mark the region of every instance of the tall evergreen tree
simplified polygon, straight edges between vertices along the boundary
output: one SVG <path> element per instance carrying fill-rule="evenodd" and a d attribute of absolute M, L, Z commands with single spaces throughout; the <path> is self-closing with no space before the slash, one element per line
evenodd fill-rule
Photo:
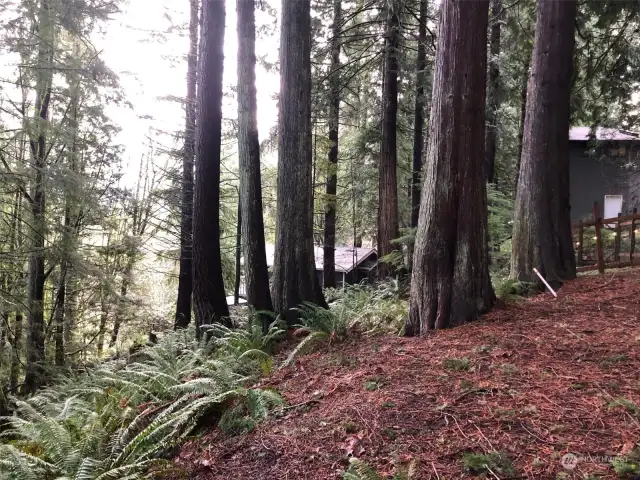
<path fill-rule="evenodd" d="M 575 0 L 558 1 L 552 0 L 541 0 L 538 4 L 535 40 L 528 87 L 520 172 L 517 191 L 512 244 L 511 276 L 519 280 L 540 283 L 533 271 L 535 266 L 551 285 L 558 286 L 577 275 L 571 230 L 569 191 L 569 131 L 571 84 L 573 64 L 574 32 L 577 5 Z"/>
<path fill-rule="evenodd" d="M 328 123 L 330 147 L 328 157 L 324 224 L 323 280 L 323 287 L 327 288 L 336 286 L 335 273 L 336 218 L 337 173 L 340 111 L 340 50 L 341 42 L 340 35 L 342 19 L 342 0 L 334 0 L 332 36 L 330 49 L 331 57 L 329 76 L 329 112 Z"/>
<path fill-rule="evenodd" d="M 381 145 L 379 165 L 379 197 L 377 237 L 378 254 L 382 257 L 387 255 L 396 249 L 391 242 L 399 236 L 397 181 L 397 132 L 399 51 L 400 35 L 400 0 L 390 0 L 387 5 L 387 19 L 385 37 L 384 77 L 382 94 Z M 380 278 L 386 278 L 391 272 L 390 264 L 386 262 L 381 262 L 378 268 L 378 274 Z"/>
<path fill-rule="evenodd" d="M 503 9 L 501 0 L 491 0 L 491 19 L 489 47 L 489 76 L 487 96 L 487 113 L 486 117 L 487 125 L 485 139 L 486 168 L 487 180 L 490 184 L 495 182 L 495 165 L 498 136 L 498 112 L 500 105 L 501 98 L 500 85 L 500 73 L 499 60 L 501 45 L 501 25 L 503 13 Z"/>
<path fill-rule="evenodd" d="M 285 316 L 290 323 L 295 322 L 295 314 L 290 310 L 303 302 L 310 302 L 326 306 L 315 268 L 313 237 L 311 111 L 311 64 L 310 60 L 311 36 L 310 0 L 282 0 L 280 51 L 280 97 L 278 131 L 278 166 L 275 256 L 273 270 L 272 298 L 276 312 Z"/>
<path fill-rule="evenodd" d="M 406 334 L 418 335 L 429 330 L 450 327 L 472 320 L 493 306 L 494 296 L 488 269 L 486 188 L 483 159 L 485 121 L 484 114 L 486 79 L 486 36 L 488 20 L 488 0 L 469 2 L 443 0 L 441 7 L 429 139 L 413 265 L 409 317 L 406 324 Z"/>
<path fill-rule="evenodd" d="M 27 344 L 27 366 L 24 387 L 25 393 L 34 393 L 44 382 L 45 342 L 44 297 L 44 289 L 47 276 L 45 270 L 45 240 L 47 231 L 46 216 L 46 199 L 45 184 L 49 146 L 47 142 L 50 103 L 52 94 L 55 30 L 49 0 L 41 0 L 37 8 L 36 27 L 38 34 L 38 49 L 37 58 L 39 70 L 36 76 L 35 124 L 37 133 L 30 139 L 31 151 L 34 162 L 32 172 L 31 194 L 29 198 L 31 209 L 31 251 L 29 256 L 28 299 L 28 324 L 29 340 Z"/>
<path fill-rule="evenodd" d="M 240 215 L 241 219 L 244 256 L 244 276 L 248 303 L 259 311 L 273 309 L 269 288 L 269 280 L 265 246 L 259 137 L 257 122 L 256 61 L 255 46 L 256 42 L 255 21 L 255 7 L 254 0 L 237 0 L 238 64 L 238 137 L 240 184 Z M 268 317 L 265 316 L 263 328 L 268 328 Z"/>
<path fill-rule="evenodd" d="M 418 48 L 416 60 L 416 93 L 414 115 L 414 127 L 411 186 L 411 214 L 410 227 L 417 228 L 419 218 L 420 194 L 424 137 L 424 116 L 426 100 L 425 95 L 426 59 L 427 23 L 428 0 L 420 0 L 420 7 L 418 19 Z M 411 249 L 410 256 L 414 253 Z"/>
<path fill-rule="evenodd" d="M 220 240 L 220 181 L 223 81 L 225 18 L 225 3 L 218 0 L 204 0 L 202 6 L 202 23 L 200 41 L 196 130 L 196 152 L 193 221 L 193 258 L 194 262 L 193 295 L 197 331 L 199 336 L 202 325 L 220 322 L 230 325 L 221 261 Z"/>
<path fill-rule="evenodd" d="M 185 101 L 185 116 L 186 120 L 182 164 L 180 235 L 180 258 L 178 292 L 176 308 L 175 328 L 184 328 L 189 325 L 191 318 L 191 303 L 193 287 L 192 239 L 193 229 L 193 178 L 195 146 L 196 95 L 197 75 L 199 8 L 200 4 L 199 0 L 190 0 L 189 41 L 189 50 L 187 62 L 187 95 Z"/>

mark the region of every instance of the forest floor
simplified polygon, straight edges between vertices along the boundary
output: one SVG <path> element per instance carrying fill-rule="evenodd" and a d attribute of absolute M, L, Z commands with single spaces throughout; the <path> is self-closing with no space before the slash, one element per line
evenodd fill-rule
<path fill-rule="evenodd" d="M 294 366 L 277 371 L 259 385 L 276 388 L 286 399 L 288 407 L 247 435 L 228 438 L 215 430 L 184 446 L 176 462 L 190 472 L 189 478 L 201 480 L 224 479 L 338 479 L 349 466 L 348 456 L 356 456 L 376 469 L 382 479 L 410 466 L 416 479 L 476 478 L 482 469 L 469 471 L 464 464 L 464 454 L 504 454 L 487 462 L 486 479 L 618 478 L 608 461 L 613 457 L 630 458 L 640 447 L 640 268 L 631 271 L 584 276 L 562 287 L 557 300 L 547 293 L 525 300 L 503 304 L 477 322 L 421 338 L 382 336 L 354 338 L 298 359 Z"/>

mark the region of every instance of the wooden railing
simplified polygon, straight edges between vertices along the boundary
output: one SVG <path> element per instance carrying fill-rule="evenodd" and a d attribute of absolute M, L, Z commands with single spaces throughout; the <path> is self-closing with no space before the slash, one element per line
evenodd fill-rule
<path fill-rule="evenodd" d="M 634 265 L 634 260 L 636 237 L 636 227 L 640 225 L 640 216 L 635 208 L 632 215 L 624 215 L 620 214 L 616 217 L 603 219 L 600 213 L 598 203 L 594 202 L 593 219 L 576 223 L 572 227 L 573 231 L 577 233 L 577 239 L 575 243 L 577 256 L 577 272 L 596 270 L 603 274 L 606 268 L 619 268 Z M 586 255 L 585 230 L 595 228 L 595 250 L 595 255 Z M 603 231 L 613 232 L 613 247 L 605 250 L 603 238 Z M 621 252 L 624 235 L 628 240 L 628 248 Z M 639 263 L 636 258 L 635 263 Z"/>

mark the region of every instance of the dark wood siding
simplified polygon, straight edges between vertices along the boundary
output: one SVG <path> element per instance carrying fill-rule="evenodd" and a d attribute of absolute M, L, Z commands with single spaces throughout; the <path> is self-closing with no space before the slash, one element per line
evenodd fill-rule
<path fill-rule="evenodd" d="M 593 210 L 593 204 L 596 200 L 603 212 L 604 195 L 623 195 L 623 214 L 631 213 L 634 207 L 640 209 L 640 174 L 638 170 L 638 160 L 640 156 L 640 146 L 627 142 L 615 143 L 605 142 L 594 148 L 589 148 L 586 142 L 572 142 L 570 152 L 570 177 L 571 217 L 572 221 L 591 218 Z"/>

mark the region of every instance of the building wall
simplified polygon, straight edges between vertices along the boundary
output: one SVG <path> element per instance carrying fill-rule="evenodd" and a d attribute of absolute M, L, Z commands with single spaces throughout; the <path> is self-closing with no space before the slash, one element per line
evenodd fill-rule
<path fill-rule="evenodd" d="M 626 143 L 615 144 L 604 142 L 594 149 L 589 149 L 586 142 L 572 142 L 570 150 L 570 180 L 571 214 L 572 221 L 592 218 L 594 201 L 599 203 L 601 213 L 603 212 L 605 195 L 623 195 L 623 214 L 631 213 L 634 207 L 640 208 L 640 174 L 638 170 L 639 146 Z M 635 164 L 636 168 L 629 168 L 628 164 Z"/>

